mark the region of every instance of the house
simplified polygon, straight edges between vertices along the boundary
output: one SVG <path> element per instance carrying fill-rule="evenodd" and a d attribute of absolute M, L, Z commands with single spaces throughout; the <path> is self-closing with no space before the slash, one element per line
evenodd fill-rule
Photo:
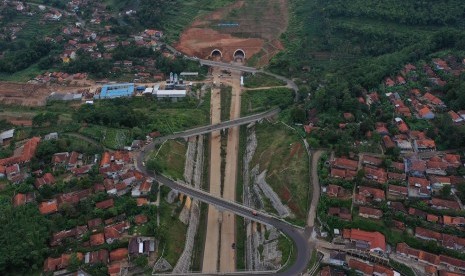
<path fill-rule="evenodd" d="M 35 194 L 33 193 L 29 193 L 25 194 L 21 193 L 17 193 L 13 198 L 13 206 L 16 207 L 24 205 L 35 201 Z"/>
<path fill-rule="evenodd" d="M 109 276 L 117 276 L 121 275 L 121 263 L 117 262 L 116 263 L 112 263 L 107 266 Z"/>
<path fill-rule="evenodd" d="M 50 214 L 54 213 L 58 211 L 58 207 L 57 200 L 55 199 L 52 200 L 39 203 L 39 212 L 44 215 Z"/>
<path fill-rule="evenodd" d="M 460 206 L 458 202 L 457 201 L 440 199 L 438 198 L 432 198 L 430 202 L 431 207 L 437 209 L 445 209 L 460 210 Z"/>
<path fill-rule="evenodd" d="M 109 254 L 108 250 L 104 249 L 99 249 L 101 250 L 91 252 L 87 252 L 84 257 L 84 263 L 87 264 L 93 264 L 100 263 L 107 264 L 109 261 Z"/>
<path fill-rule="evenodd" d="M 390 201 L 392 202 L 388 202 L 390 208 L 397 212 L 400 212 L 406 214 L 408 213 L 407 209 L 405 207 L 402 202 Z"/>
<path fill-rule="evenodd" d="M 433 223 L 438 223 L 440 221 L 440 217 L 432 214 L 427 214 L 427 216 L 426 220 Z"/>
<path fill-rule="evenodd" d="M 60 257 L 56 258 L 48 257 L 44 262 L 44 269 L 43 267 L 44 272 L 52 272 L 58 270 L 66 269 L 69 266 L 72 255 L 70 254 L 62 254 Z M 77 255 L 76 256 L 79 261 L 83 261 L 83 254 L 79 252 L 75 254 Z"/>
<path fill-rule="evenodd" d="M 71 153 L 67 164 L 67 168 L 70 169 L 76 168 L 78 164 L 78 160 L 80 155 L 80 153 L 74 151 L 72 152 Z"/>
<path fill-rule="evenodd" d="M 87 222 L 87 224 L 90 230 L 94 230 L 100 227 L 103 223 L 102 219 L 100 218 L 94 218 L 96 219 L 92 219 Z"/>
<path fill-rule="evenodd" d="M 395 144 L 390 137 L 386 135 L 387 136 L 383 136 L 382 141 L 383 139 L 384 146 L 386 149 L 390 149 L 395 148 L 396 145 Z"/>
<path fill-rule="evenodd" d="M 425 161 L 412 158 L 408 159 L 406 159 L 406 173 L 407 171 L 409 175 L 416 177 L 421 177 L 425 175 L 426 169 L 426 163 Z"/>
<path fill-rule="evenodd" d="M 150 253 L 155 251 L 155 242 L 154 238 L 148 237 L 133 237 L 129 242 L 128 249 L 128 253 L 131 255 L 149 255 Z"/>
<path fill-rule="evenodd" d="M 460 123 L 464 121 L 464 119 L 459 115 L 455 112 L 451 110 L 451 111 L 448 112 L 449 115 L 454 123 Z"/>
<path fill-rule="evenodd" d="M 358 168 L 358 161 L 352 160 L 345 158 L 337 158 L 332 162 L 332 166 L 341 169 L 352 170 L 356 171 Z"/>
<path fill-rule="evenodd" d="M 428 107 L 424 106 L 425 107 L 421 108 L 417 111 L 418 113 L 419 118 L 423 119 L 427 119 L 430 120 L 435 118 L 435 115 Z"/>
<path fill-rule="evenodd" d="M 440 176 L 431 176 L 430 179 L 432 186 L 436 189 L 440 189 L 447 185 L 451 185 L 451 181 L 450 177 Z"/>
<path fill-rule="evenodd" d="M 357 272 L 357 274 L 360 274 L 364 276 L 372 276 L 374 272 L 374 266 L 366 262 L 364 262 L 354 258 L 350 258 L 349 261 L 348 265 L 349 267 Z"/>
<path fill-rule="evenodd" d="M 457 168 L 461 166 L 462 164 L 461 160 L 460 155 L 456 154 L 446 154 L 444 157 L 444 159 L 448 164 L 449 167 Z"/>
<path fill-rule="evenodd" d="M 389 172 L 388 171 L 387 176 L 389 180 L 400 181 L 404 181 L 406 178 L 406 174 L 404 173 L 397 173 L 393 172 Z"/>
<path fill-rule="evenodd" d="M 110 252 L 110 261 L 112 262 L 117 261 L 121 261 L 127 259 L 128 253 L 128 249 L 124 248 L 119 248 Z"/>
<path fill-rule="evenodd" d="M 145 205 L 149 204 L 148 203 L 148 200 L 145 198 L 137 198 L 136 200 L 137 206 L 140 206 L 138 207 Z"/>
<path fill-rule="evenodd" d="M 442 234 L 431 230 L 420 227 L 416 227 L 415 230 L 415 237 L 425 240 L 429 240 L 438 241 L 442 240 Z"/>
<path fill-rule="evenodd" d="M 35 187 L 38 189 L 42 187 L 44 185 L 52 185 L 56 182 L 55 179 L 51 173 L 46 173 L 43 177 L 39 178 L 36 178 L 35 183 Z"/>
<path fill-rule="evenodd" d="M 408 196 L 408 188 L 403 186 L 392 185 L 388 185 L 388 194 L 391 196 L 405 198 Z"/>
<path fill-rule="evenodd" d="M 424 220 L 427 218 L 427 213 L 421 210 L 414 208 L 410 207 L 408 213 L 410 215 L 420 218 Z"/>
<path fill-rule="evenodd" d="M 331 207 L 328 209 L 328 213 L 329 215 L 338 217 L 343 220 L 350 221 L 352 220 L 352 216 L 350 210 L 346 208 L 342 207 Z"/>
<path fill-rule="evenodd" d="M 11 130 L 4 131 L 0 133 L 0 145 L 5 145 L 9 144 L 9 142 L 13 139 L 14 135 L 15 129 L 9 129 Z"/>
<path fill-rule="evenodd" d="M 105 243 L 105 238 L 103 233 L 98 233 L 90 236 L 90 245 L 92 246 L 96 246 L 101 245 Z"/>
<path fill-rule="evenodd" d="M 423 95 L 423 98 L 424 100 L 432 105 L 437 106 L 444 106 L 444 103 L 440 99 L 428 92 Z"/>
<path fill-rule="evenodd" d="M 326 266 L 322 267 L 318 275 L 321 276 L 344 276 L 346 275 L 343 270 L 336 269 L 335 267 L 329 266 Z"/>
<path fill-rule="evenodd" d="M 445 162 L 440 158 L 436 156 L 431 157 L 426 163 L 426 173 L 429 174 L 440 175 L 444 176 L 447 175 L 447 171 L 448 166 L 447 162 Z"/>
<path fill-rule="evenodd" d="M 331 184 L 329 184 L 326 188 L 326 194 L 330 197 L 338 197 L 338 196 L 342 191 L 343 193 L 343 188 L 339 186 Z"/>
<path fill-rule="evenodd" d="M 61 166 L 65 166 L 65 165 L 67 162 L 69 157 L 69 153 L 67 152 L 63 152 L 61 153 L 55 153 L 52 157 L 52 163 L 56 166 L 60 165 Z"/>
<path fill-rule="evenodd" d="M 342 266 L 346 264 L 346 254 L 345 252 L 331 251 L 330 254 L 329 263 L 333 265 L 340 266 Z"/>
<path fill-rule="evenodd" d="M 134 216 L 134 223 L 138 225 L 140 225 L 146 223 L 148 220 L 147 216 L 142 214 L 141 214 Z"/>
<path fill-rule="evenodd" d="M 430 181 L 424 178 L 414 177 L 409 177 L 408 181 L 409 185 L 409 196 L 412 197 L 430 197 L 431 193 L 431 190 Z"/>
<path fill-rule="evenodd" d="M 378 202 L 380 202 L 384 200 L 385 198 L 385 194 L 383 190 L 369 187 L 363 186 L 359 186 L 359 192 L 358 194 L 366 199 L 369 199 L 366 201 L 370 201 L 372 200 Z"/>
<path fill-rule="evenodd" d="M 359 216 L 366 218 L 380 219 L 383 215 L 383 213 L 381 210 L 373 208 L 361 206 L 359 209 Z"/>
<path fill-rule="evenodd" d="M 10 181 L 14 176 L 21 174 L 20 173 L 20 168 L 18 164 L 14 164 L 14 165 L 9 166 L 5 168 L 5 174 Z"/>
<path fill-rule="evenodd" d="M 443 255 L 439 255 L 439 263 L 446 266 L 447 267 L 452 267 L 460 270 L 463 271 L 465 270 L 465 261 L 454 258 L 447 256 Z"/>
<path fill-rule="evenodd" d="M 148 195 L 151 191 L 152 187 L 152 182 L 149 180 L 145 180 L 141 185 L 139 189 L 140 193 L 144 196 Z"/>
<path fill-rule="evenodd" d="M 442 220 L 443 224 L 445 225 L 449 225 L 458 227 L 462 227 L 465 226 L 465 218 L 463 217 L 453 217 L 445 215 L 443 215 Z"/>
<path fill-rule="evenodd" d="M 396 250 L 397 254 L 417 260 L 422 263 L 436 266 L 440 264 L 439 256 L 424 251 L 411 248 L 405 243 L 398 243 L 396 247 Z"/>
<path fill-rule="evenodd" d="M 367 165 L 375 166 L 377 167 L 381 165 L 382 165 L 383 161 L 382 159 L 374 156 L 364 154 L 362 158 L 362 164 Z"/>
<path fill-rule="evenodd" d="M 331 168 L 331 177 L 336 178 L 340 178 L 345 179 L 346 177 L 346 170 L 334 168 Z"/>
<path fill-rule="evenodd" d="M 356 242 L 356 246 L 359 248 L 364 248 L 372 252 L 377 252 L 382 253 L 386 251 L 386 244 L 384 235 L 379 232 L 369 232 L 357 229 L 343 229 L 343 238 L 351 240 Z"/>
<path fill-rule="evenodd" d="M 387 180 L 387 174 L 385 170 L 381 168 L 376 168 L 366 167 L 364 168 L 365 176 L 368 179 L 370 179 L 382 184 L 386 182 Z"/>
<path fill-rule="evenodd" d="M 107 199 L 109 200 L 100 201 L 102 202 L 97 202 L 95 206 L 97 207 L 95 208 L 102 209 L 106 209 L 110 208 L 114 206 L 114 200 L 112 199 Z"/>
<path fill-rule="evenodd" d="M 107 226 L 104 230 L 105 238 L 106 242 L 109 244 L 113 243 L 115 240 L 119 240 L 122 236 L 121 234 L 115 227 L 111 226 Z"/>
<path fill-rule="evenodd" d="M 417 140 L 414 140 L 414 147 L 415 151 L 420 152 L 431 151 L 435 151 L 436 149 L 435 141 L 431 139 L 421 139 Z"/>

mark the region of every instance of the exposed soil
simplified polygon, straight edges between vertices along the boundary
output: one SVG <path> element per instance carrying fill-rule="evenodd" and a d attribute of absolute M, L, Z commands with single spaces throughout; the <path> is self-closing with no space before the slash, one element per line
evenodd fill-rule
<path fill-rule="evenodd" d="M 180 39 L 176 46 L 178 50 L 188 55 L 206 59 L 210 58 L 211 52 L 218 48 L 222 53 L 222 60 L 226 62 L 232 61 L 234 53 L 237 49 L 245 50 L 246 60 L 255 59 L 254 65 L 259 66 L 266 65 L 274 55 L 284 48 L 279 39 L 280 35 L 286 30 L 288 23 L 288 12 L 286 0 L 267 0 L 245 1 L 241 0 L 199 18 L 188 28 L 181 34 Z M 234 26 L 224 26 L 223 23 L 229 23 Z"/>
<path fill-rule="evenodd" d="M 41 106 L 45 105 L 47 97 L 53 92 L 66 93 L 75 92 L 78 90 L 84 88 L 81 86 L 75 86 L 77 87 L 70 86 L 39 84 L 18 83 L 10 82 L 0 82 L 0 103 L 7 105 L 32 106 Z"/>

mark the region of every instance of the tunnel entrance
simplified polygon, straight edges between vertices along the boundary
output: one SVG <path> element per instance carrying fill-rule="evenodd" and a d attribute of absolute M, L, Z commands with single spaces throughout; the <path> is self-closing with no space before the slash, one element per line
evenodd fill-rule
<path fill-rule="evenodd" d="M 218 60 L 222 58 L 222 52 L 220 50 L 216 49 L 215 49 L 211 52 L 211 56 L 214 60 Z"/>
<path fill-rule="evenodd" d="M 237 49 L 234 53 L 233 57 L 235 61 L 238 61 L 243 62 L 245 58 L 245 51 L 241 49 Z"/>

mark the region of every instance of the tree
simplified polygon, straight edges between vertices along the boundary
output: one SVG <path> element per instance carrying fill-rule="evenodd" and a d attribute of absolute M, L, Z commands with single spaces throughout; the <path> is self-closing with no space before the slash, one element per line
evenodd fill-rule
<path fill-rule="evenodd" d="M 305 123 L 306 119 L 305 109 L 299 107 L 295 107 L 291 109 L 291 118 L 292 122 L 297 123 Z"/>
<path fill-rule="evenodd" d="M 134 261 L 134 264 L 139 267 L 143 268 L 147 266 L 148 262 L 148 260 L 146 256 L 141 255 L 141 256 L 136 257 Z"/>
<path fill-rule="evenodd" d="M 440 191 L 440 193 L 441 197 L 446 198 L 448 198 L 451 194 L 451 186 L 449 185 L 445 185 Z"/>
<path fill-rule="evenodd" d="M 49 221 L 39 213 L 37 206 L 33 204 L 29 204 L 13 208 L 9 202 L 0 202 L 0 235 L 0 270 L 0 274 L 4 275 L 23 274 L 31 274 L 25 272 L 42 267 L 45 256 L 48 250 L 46 242 L 49 235 Z"/>

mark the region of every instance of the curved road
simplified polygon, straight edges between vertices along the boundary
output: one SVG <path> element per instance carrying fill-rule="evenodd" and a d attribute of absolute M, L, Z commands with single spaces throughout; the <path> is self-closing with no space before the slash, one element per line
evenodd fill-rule
<path fill-rule="evenodd" d="M 305 232 L 290 224 L 279 219 L 262 212 L 257 212 L 256 216 L 252 215 L 253 209 L 224 199 L 213 196 L 208 193 L 186 185 L 181 184 L 161 175 L 157 175 L 153 172 L 148 170 L 143 164 L 147 153 L 154 149 L 156 143 L 152 143 L 144 147 L 144 151 L 139 154 L 136 158 L 136 167 L 142 172 L 152 177 L 157 181 L 173 189 L 195 198 L 205 203 L 214 205 L 218 207 L 229 211 L 236 214 L 264 224 L 270 225 L 276 228 L 293 240 L 296 250 L 296 261 L 288 267 L 285 271 L 279 272 L 275 275 L 298 275 L 306 270 L 308 262 L 310 261 L 311 254 L 310 253 L 312 249 L 310 247 L 307 240 L 308 236 L 312 229 L 307 228 Z"/>

